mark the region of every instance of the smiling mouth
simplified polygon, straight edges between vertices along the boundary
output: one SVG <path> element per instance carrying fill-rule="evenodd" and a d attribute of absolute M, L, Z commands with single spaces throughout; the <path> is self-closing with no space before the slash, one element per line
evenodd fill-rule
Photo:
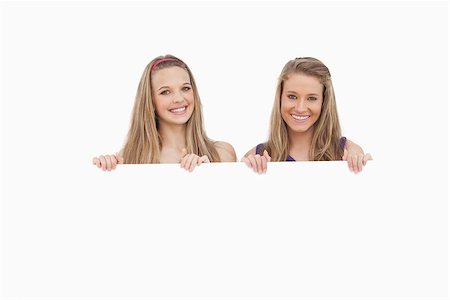
<path fill-rule="evenodd" d="M 185 107 L 181 107 L 168 110 L 172 113 L 177 114 L 182 114 L 186 111 L 187 107 L 188 106 L 183 106 Z"/>
<path fill-rule="evenodd" d="M 291 115 L 295 120 L 300 121 L 304 121 L 310 118 L 310 116 L 308 115 L 301 115 L 303 116 L 297 115 L 291 114 Z"/>

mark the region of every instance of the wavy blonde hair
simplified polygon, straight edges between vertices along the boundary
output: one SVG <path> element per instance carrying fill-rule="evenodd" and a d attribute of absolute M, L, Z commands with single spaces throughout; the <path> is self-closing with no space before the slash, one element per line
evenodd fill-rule
<path fill-rule="evenodd" d="M 180 59 L 171 55 L 165 55 L 153 59 L 146 67 L 144 71 L 139 84 L 132 114 L 131 122 L 126 141 L 122 153 L 125 164 L 133 164 L 160 163 L 161 137 L 158 130 L 159 126 L 155 108 L 153 104 L 153 89 L 151 79 L 152 74 L 162 69 L 176 66 L 186 70 L 189 76 L 194 95 L 194 107 L 192 115 L 186 124 L 186 148 L 189 153 L 193 153 L 199 156 L 207 155 L 212 162 L 219 162 L 220 158 L 217 151 L 214 146 L 214 142 L 208 138 L 204 130 L 200 99 L 194 78 L 188 66 Z M 154 63 L 158 63 L 157 64 L 153 70 Z M 164 59 L 170 59 L 161 62 L 159 62 Z"/>
<path fill-rule="evenodd" d="M 298 73 L 303 74 L 317 78 L 324 85 L 322 108 L 320 116 L 314 125 L 314 131 L 309 151 L 309 160 L 314 161 L 322 161 L 341 160 L 343 153 L 339 146 L 339 140 L 341 136 L 341 130 L 338 117 L 335 95 L 331 79 L 331 75 L 328 69 L 320 60 L 310 57 L 303 57 L 289 61 L 284 67 L 280 75 L 278 80 L 275 98 L 271 116 L 269 140 L 260 149 L 260 155 L 266 149 L 271 156 L 273 161 L 286 161 L 289 154 L 290 144 L 287 126 L 281 115 L 281 96 L 283 92 L 284 81 L 288 79 L 291 74 Z"/>

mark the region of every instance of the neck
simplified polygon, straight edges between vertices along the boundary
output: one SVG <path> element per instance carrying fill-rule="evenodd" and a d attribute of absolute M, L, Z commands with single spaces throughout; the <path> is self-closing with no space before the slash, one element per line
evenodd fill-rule
<path fill-rule="evenodd" d="M 161 136 L 162 144 L 162 148 L 168 148 L 175 149 L 180 151 L 186 147 L 186 124 L 171 124 L 159 123 L 159 132 Z"/>
<path fill-rule="evenodd" d="M 309 160 L 309 151 L 312 140 L 314 130 L 309 130 L 305 132 L 294 132 L 288 129 L 289 141 L 289 153 L 295 160 L 300 161 L 305 161 Z"/>

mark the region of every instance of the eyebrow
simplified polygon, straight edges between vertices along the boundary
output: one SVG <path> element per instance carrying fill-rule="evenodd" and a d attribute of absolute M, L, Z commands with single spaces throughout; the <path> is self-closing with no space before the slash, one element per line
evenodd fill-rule
<path fill-rule="evenodd" d="M 287 92 L 286 90 L 286 93 L 299 94 L 297 92 L 288 90 Z M 305 95 L 312 95 L 319 96 L 319 94 L 315 93 L 308 93 Z"/>
<path fill-rule="evenodd" d="M 158 91 L 162 89 L 166 88 L 170 89 L 169 88 L 168 86 L 163 86 L 159 88 Z M 190 82 L 186 82 L 182 84 L 183 86 L 186 85 L 191 85 L 191 83 Z"/>

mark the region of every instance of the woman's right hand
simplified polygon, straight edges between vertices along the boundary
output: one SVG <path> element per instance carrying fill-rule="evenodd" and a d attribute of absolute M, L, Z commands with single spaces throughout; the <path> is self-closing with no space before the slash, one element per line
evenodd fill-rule
<path fill-rule="evenodd" d="M 123 158 L 119 153 L 114 154 L 110 155 L 101 155 L 98 157 L 94 157 L 93 160 L 93 164 L 100 168 L 104 171 L 110 171 L 115 169 L 117 164 L 123 164 L 124 159 Z"/>
<path fill-rule="evenodd" d="M 263 155 L 255 154 L 257 155 L 250 154 L 242 158 L 241 161 L 242 162 L 246 163 L 247 166 L 253 169 L 253 171 L 259 173 L 259 174 L 266 173 L 267 169 L 267 163 L 271 161 L 271 158 L 266 150 L 264 150 Z"/>
<path fill-rule="evenodd" d="M 192 153 L 188 154 L 187 149 L 183 148 L 181 152 L 181 159 L 180 166 L 186 170 L 190 172 L 192 172 L 196 166 L 199 166 L 204 163 L 210 163 L 210 161 L 207 155 L 199 156 L 195 154 Z"/>

